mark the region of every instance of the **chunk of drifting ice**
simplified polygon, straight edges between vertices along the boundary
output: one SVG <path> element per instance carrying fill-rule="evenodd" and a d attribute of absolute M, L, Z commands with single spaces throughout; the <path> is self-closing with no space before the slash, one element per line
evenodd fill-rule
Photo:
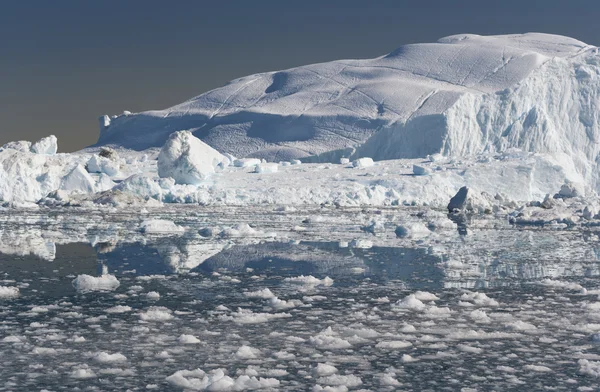
<path fill-rule="evenodd" d="M 220 153 L 194 136 L 188 131 L 180 131 L 172 134 L 162 148 L 158 157 L 158 173 L 161 178 L 172 177 L 177 184 L 186 184 L 195 185 L 199 184 L 209 176 L 215 172 L 215 168 L 223 161 L 228 161 Z"/>
<path fill-rule="evenodd" d="M 318 363 L 317 366 L 312 369 L 313 374 L 316 376 L 329 376 L 334 374 L 338 372 L 338 369 L 334 366 L 328 364 L 322 363 Z"/>
<path fill-rule="evenodd" d="M 261 164 L 261 160 L 256 158 L 241 158 L 243 159 L 238 159 L 234 160 L 233 164 L 235 167 L 239 167 L 242 168 L 255 166 Z"/>
<path fill-rule="evenodd" d="M 152 219 L 143 221 L 140 225 L 140 231 L 145 234 L 166 233 L 181 233 L 186 230 L 182 227 L 177 225 L 173 222 L 168 220 L 156 219 Z"/>
<path fill-rule="evenodd" d="M 360 158 L 352 162 L 354 168 L 365 168 L 370 167 L 374 165 L 374 162 L 372 158 L 368 157 L 363 157 L 365 158 Z"/>
<path fill-rule="evenodd" d="M 416 311 L 420 311 L 425 309 L 425 304 L 420 300 L 412 293 L 401 300 L 397 301 L 393 306 L 398 309 L 404 309 Z"/>
<path fill-rule="evenodd" d="M 146 311 L 139 314 L 140 319 L 144 321 L 167 321 L 173 319 L 172 311 L 167 308 L 163 307 L 151 307 Z"/>
<path fill-rule="evenodd" d="M 75 289 L 80 292 L 105 291 L 110 291 L 114 290 L 119 287 L 120 283 L 114 275 L 107 274 L 99 277 L 95 277 L 85 274 L 76 276 L 78 277 L 72 281 L 72 283 Z"/>
<path fill-rule="evenodd" d="M 125 362 L 128 360 L 127 359 L 123 354 L 119 353 L 111 354 L 104 352 L 97 352 L 93 357 L 94 361 L 105 364 L 106 363 L 116 363 Z"/>
<path fill-rule="evenodd" d="M 302 276 L 286 278 L 285 277 L 284 282 L 288 282 L 292 283 L 301 284 L 305 286 L 312 286 L 310 287 L 319 286 L 331 286 L 334 282 L 332 278 L 326 277 L 322 279 L 319 279 L 311 275 L 307 276 L 301 275 Z"/>
<path fill-rule="evenodd" d="M 30 150 L 33 153 L 49 155 L 54 155 L 57 151 L 57 139 L 55 135 L 50 135 L 50 136 L 43 138 L 31 145 Z"/>
<path fill-rule="evenodd" d="M 160 299 L 160 295 L 159 293 L 155 291 L 151 291 L 146 294 L 146 298 L 149 300 L 151 300 L 156 301 Z"/>
<path fill-rule="evenodd" d="M 0 299 L 4 299 L 15 298 L 19 296 L 19 289 L 16 287 L 12 287 L 0 286 Z"/>
<path fill-rule="evenodd" d="M 259 349 L 253 348 L 249 346 L 243 345 L 236 351 L 235 356 L 240 359 L 251 359 L 256 358 L 261 355 L 261 353 Z"/>
<path fill-rule="evenodd" d="M 424 166 L 413 164 L 413 174 L 416 175 L 427 175 L 431 173 L 431 170 L 428 168 Z"/>
<path fill-rule="evenodd" d="M 171 385 L 189 390 L 230 391 L 255 390 L 260 389 L 273 389 L 279 387 L 280 383 L 277 379 L 271 378 L 256 378 L 255 376 L 241 375 L 235 379 L 225 375 L 224 369 L 220 369 L 212 370 L 208 375 L 200 369 L 190 371 L 186 370 L 178 371 L 165 379 Z"/>
<path fill-rule="evenodd" d="M 346 165 L 350 163 L 350 160 L 347 158 L 340 158 L 340 159 L 339 163 L 343 165 Z"/>
<path fill-rule="evenodd" d="M 179 344 L 197 344 L 201 342 L 199 339 L 192 335 L 187 334 L 183 334 L 179 336 L 177 340 Z"/>
<path fill-rule="evenodd" d="M 257 173 L 274 173 L 278 171 L 278 164 L 274 163 L 262 163 L 260 164 L 255 166 L 255 168 L 254 172 Z"/>
<path fill-rule="evenodd" d="M 71 172 L 64 177 L 62 182 L 61 189 L 72 192 L 83 193 L 93 193 L 95 190 L 95 181 L 83 167 L 79 163 Z"/>

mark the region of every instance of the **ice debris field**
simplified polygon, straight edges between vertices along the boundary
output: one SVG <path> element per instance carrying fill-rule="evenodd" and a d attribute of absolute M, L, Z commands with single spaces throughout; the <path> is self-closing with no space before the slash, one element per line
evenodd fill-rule
<path fill-rule="evenodd" d="M 52 135 L 35 142 L 13 141 L 0 149 L 0 390 L 287 390 L 336 391 L 359 390 L 594 390 L 600 375 L 599 279 L 600 271 L 600 169 L 600 55 L 597 48 L 567 37 L 532 33 L 489 37 L 465 34 L 443 38 L 435 43 L 407 45 L 377 59 L 337 61 L 248 76 L 164 110 L 101 117 L 98 143 L 75 153 L 58 153 L 59 141 Z"/>

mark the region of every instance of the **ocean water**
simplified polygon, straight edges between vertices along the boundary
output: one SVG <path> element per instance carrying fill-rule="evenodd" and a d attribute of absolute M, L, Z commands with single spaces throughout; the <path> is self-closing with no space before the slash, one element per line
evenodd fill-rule
<path fill-rule="evenodd" d="M 205 211 L 192 216 L 189 211 L 174 210 L 162 216 L 186 227 L 185 234 L 140 234 L 138 218 L 100 213 L 1 215 L 0 286 L 19 288 L 19 295 L 0 298 L 0 391 L 116 390 L 322 390 L 328 387 L 353 390 L 594 390 L 600 375 L 600 268 L 598 235 L 591 229 L 511 227 L 506 223 L 481 219 L 464 220 L 459 226 L 408 239 L 396 238 L 393 228 L 399 223 L 420 218 L 421 211 L 311 211 L 281 212 Z M 104 274 L 114 275 L 119 285 L 102 289 L 74 287 L 73 280 L 82 275 L 99 277 Z M 385 217 L 385 228 L 373 234 L 357 223 L 357 214 Z M 223 227 L 234 227 L 244 221 L 257 229 L 253 235 L 227 236 L 216 234 Z M 209 236 L 206 227 L 218 228 Z"/>

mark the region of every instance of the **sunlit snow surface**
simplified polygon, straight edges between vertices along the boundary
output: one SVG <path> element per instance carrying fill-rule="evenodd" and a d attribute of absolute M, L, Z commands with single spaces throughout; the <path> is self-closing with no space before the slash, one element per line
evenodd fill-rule
<path fill-rule="evenodd" d="M 64 208 L 42 211 L 8 210 L 0 213 L 0 391 L 50 390 L 252 390 L 362 390 L 526 390 L 552 388 L 559 390 L 593 390 L 600 375 L 600 241 L 594 227 L 570 229 L 562 226 L 520 227 L 482 216 L 449 219 L 445 212 L 420 208 L 252 208 L 180 206 L 122 214 Z M 152 220 L 171 221 L 178 231 L 144 233 L 143 223 Z M 81 290 L 80 282 L 92 282 L 90 290 Z M 406 228 L 401 237 L 395 236 L 397 226 Z"/>

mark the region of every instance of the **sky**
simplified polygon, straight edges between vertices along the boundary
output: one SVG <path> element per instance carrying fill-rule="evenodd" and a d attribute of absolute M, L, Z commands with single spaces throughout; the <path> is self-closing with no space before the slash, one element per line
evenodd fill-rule
<path fill-rule="evenodd" d="M 35 140 L 53 133 L 59 138 L 59 151 L 68 153 L 95 143 L 99 134 L 98 117 L 104 114 L 119 114 L 126 110 L 134 112 L 167 108 L 222 85 L 233 79 L 250 74 L 339 59 L 376 57 L 390 52 L 403 44 L 435 41 L 444 36 L 462 33 L 487 35 L 532 32 L 541 32 L 567 35 L 593 45 L 600 45 L 600 1 L 594 0 L 412 0 L 375 1 L 353 0 L 275 0 L 205 1 L 169 0 L 1 0 L 0 8 L 0 145 L 12 140 Z"/>

